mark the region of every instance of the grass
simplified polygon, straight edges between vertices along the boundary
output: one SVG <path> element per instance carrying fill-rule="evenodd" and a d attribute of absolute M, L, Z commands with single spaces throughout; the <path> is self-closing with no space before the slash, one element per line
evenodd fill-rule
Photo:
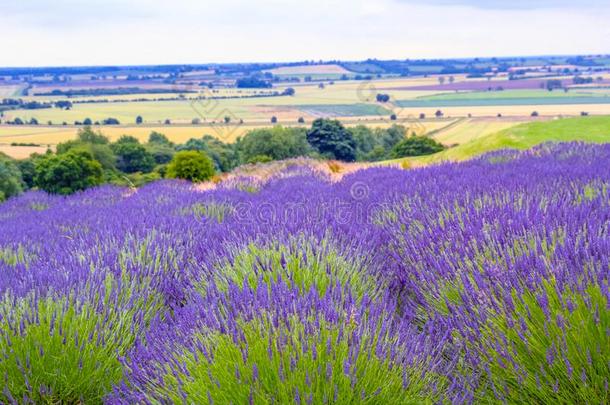
<path fill-rule="evenodd" d="M 526 120 L 516 119 L 504 119 L 494 118 L 486 119 L 482 118 L 478 119 L 461 119 L 457 121 L 452 125 L 437 131 L 431 135 L 436 140 L 447 146 L 458 145 L 493 134 L 516 125 L 526 122 Z"/>
<path fill-rule="evenodd" d="M 506 148 L 517 149 L 526 149 L 545 142 L 565 142 L 574 141 L 595 142 L 599 143 L 610 142 L 610 116 L 585 117 L 562 119 L 552 121 L 534 122 L 514 126 L 493 134 L 474 139 L 458 146 L 433 155 L 389 161 L 391 163 L 399 163 L 406 159 L 416 166 L 446 161 L 457 161 L 466 160 L 487 152 Z"/>

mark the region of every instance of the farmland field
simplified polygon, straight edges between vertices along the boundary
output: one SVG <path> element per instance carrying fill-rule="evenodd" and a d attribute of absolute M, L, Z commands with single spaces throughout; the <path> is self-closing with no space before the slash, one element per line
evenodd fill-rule
<path fill-rule="evenodd" d="M 557 97 L 533 97 L 511 98 L 507 97 L 473 98 L 469 98 L 467 94 L 461 98 L 441 99 L 400 100 L 397 104 L 402 107 L 422 107 L 426 108 L 435 107 L 441 108 L 446 107 L 508 106 L 518 106 L 527 105 L 532 106 L 555 105 L 577 105 L 600 104 L 610 104 L 610 96 L 583 96 Z"/>
<path fill-rule="evenodd" d="M 452 125 L 439 129 L 430 135 L 436 140 L 447 146 L 458 145 L 493 134 L 527 121 L 527 120 L 494 118 L 474 118 L 472 119 L 461 119 L 457 121 Z"/>
<path fill-rule="evenodd" d="M 0 350 L 4 384 L 0 401 L 44 403 L 306 403 L 370 403 L 389 404 L 466 403 L 519 403 L 525 398 L 544 398 L 559 403 L 606 403 L 608 398 L 610 298 L 608 291 L 610 145 L 546 144 L 527 151 L 498 151 L 468 162 L 411 170 L 385 167 L 346 171 L 321 161 L 303 159 L 270 164 L 243 176 L 236 174 L 219 183 L 194 184 L 167 180 L 136 189 L 104 186 L 63 198 L 33 190 L 0 205 Z M 608 118 L 587 122 L 567 120 L 515 127 L 504 132 L 516 142 L 529 137 L 567 139 L 585 126 L 593 141 L 607 140 Z"/>
<path fill-rule="evenodd" d="M 168 125 L 156 126 L 152 125 L 130 126 L 97 126 L 93 128 L 100 131 L 112 141 L 115 141 L 123 135 L 132 135 L 142 142 L 146 142 L 151 132 L 163 133 L 174 143 L 183 143 L 192 138 L 198 138 L 204 135 L 210 135 L 226 142 L 234 142 L 236 138 L 245 135 L 248 131 L 268 127 L 267 123 L 255 125 L 226 125 L 222 124 L 212 125 Z M 10 143 L 35 143 L 47 147 L 76 138 L 78 130 L 82 127 L 66 126 L 49 126 L 0 126 L 0 145 L 4 146 L 4 152 L 15 158 L 22 158 L 26 150 L 33 150 L 26 147 L 10 147 Z M 343 120 L 346 126 L 364 125 L 374 128 L 386 128 L 396 123 L 403 125 L 419 133 L 423 133 L 437 130 L 450 124 L 452 120 L 396 121 L 361 118 L 353 120 Z M 288 126 L 298 126 L 297 122 L 287 123 L 279 123 Z"/>
<path fill-rule="evenodd" d="M 507 128 L 494 133 L 470 137 L 469 134 L 475 134 L 475 131 L 466 130 L 465 136 L 461 137 L 462 142 L 456 141 L 460 145 L 433 155 L 405 159 L 416 165 L 424 165 L 446 161 L 459 161 L 469 159 L 487 152 L 506 148 L 525 149 L 546 142 L 561 142 L 576 141 L 602 143 L 610 143 L 610 116 L 596 117 L 570 118 L 550 121 L 525 123 L 518 125 L 512 125 Z"/>

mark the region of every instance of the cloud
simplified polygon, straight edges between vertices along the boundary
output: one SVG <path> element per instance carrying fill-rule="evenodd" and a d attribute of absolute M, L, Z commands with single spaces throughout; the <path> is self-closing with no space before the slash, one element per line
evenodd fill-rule
<path fill-rule="evenodd" d="M 31 0 L 11 3 L 0 12 L 0 37 L 5 38 L 0 62 L 2 66 L 48 65 L 135 64 L 234 62 L 265 61 L 290 61 L 310 59 L 429 58 L 547 54 L 608 53 L 606 38 L 610 37 L 609 6 L 594 12 L 581 8 L 574 10 L 561 7 L 539 8 L 497 8 L 481 5 L 474 1 L 433 0 L 434 4 L 400 0 L 311 0 L 307 2 L 291 0 L 221 0 L 132 0 L 128 2 L 120 0 Z M 551 3 L 538 0 L 534 4 Z M 491 5 L 505 2 L 491 1 Z"/>
<path fill-rule="evenodd" d="M 577 2 L 570 0 L 426 0 L 424 4 L 447 6 L 474 7 L 474 8 L 507 10 L 514 9 L 526 9 L 530 10 L 535 9 L 567 9 L 600 8 L 607 8 L 608 4 L 606 0 L 581 0 Z M 423 0 L 397 0 L 406 3 L 412 3 L 423 2 Z"/>

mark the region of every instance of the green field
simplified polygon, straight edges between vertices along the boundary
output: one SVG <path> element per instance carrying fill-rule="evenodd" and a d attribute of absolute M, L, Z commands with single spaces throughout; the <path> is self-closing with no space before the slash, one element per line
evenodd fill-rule
<path fill-rule="evenodd" d="M 466 160 L 484 153 L 505 148 L 520 149 L 526 149 L 545 142 L 559 142 L 578 141 L 602 143 L 610 142 L 610 116 L 597 116 L 595 117 L 585 117 L 561 119 L 543 122 L 534 122 L 517 125 L 487 136 L 478 138 L 436 154 L 427 156 L 394 160 L 387 163 L 399 163 L 405 160 L 416 166 L 424 165 L 446 161 L 457 161 Z"/>
<path fill-rule="evenodd" d="M 310 115 L 319 116 L 364 116 L 375 115 L 388 116 L 391 114 L 390 110 L 378 105 L 358 103 L 360 104 L 314 105 L 307 105 L 299 106 L 300 110 Z"/>

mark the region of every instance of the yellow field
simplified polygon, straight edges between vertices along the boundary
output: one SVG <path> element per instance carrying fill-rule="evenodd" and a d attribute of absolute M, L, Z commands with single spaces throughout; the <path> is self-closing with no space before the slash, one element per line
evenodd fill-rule
<path fill-rule="evenodd" d="M 0 153 L 3 153 L 15 159 L 24 159 L 35 153 L 44 154 L 50 147 L 42 146 L 38 147 L 26 146 L 15 146 L 0 144 Z M 53 147 L 50 148 L 53 149 Z"/>
<path fill-rule="evenodd" d="M 462 144 L 500 131 L 525 122 L 529 122 L 525 118 L 521 119 L 491 118 L 474 118 L 472 119 L 461 119 L 433 134 L 433 138 L 438 141 L 447 146 Z"/>

